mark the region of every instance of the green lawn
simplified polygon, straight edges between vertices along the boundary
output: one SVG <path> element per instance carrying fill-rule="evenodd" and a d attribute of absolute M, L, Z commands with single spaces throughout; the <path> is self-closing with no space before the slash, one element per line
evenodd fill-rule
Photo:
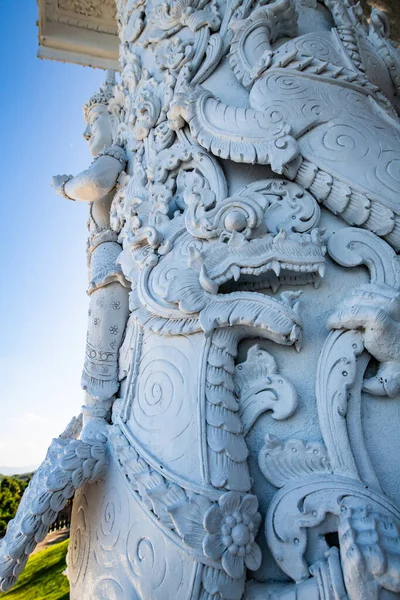
<path fill-rule="evenodd" d="M 69 600 L 69 583 L 67 578 L 62 573 L 66 567 L 65 558 L 68 546 L 68 539 L 35 554 L 30 558 L 16 585 L 10 591 L 0 595 L 1 600 L 5 599 L 10 600 Z"/>

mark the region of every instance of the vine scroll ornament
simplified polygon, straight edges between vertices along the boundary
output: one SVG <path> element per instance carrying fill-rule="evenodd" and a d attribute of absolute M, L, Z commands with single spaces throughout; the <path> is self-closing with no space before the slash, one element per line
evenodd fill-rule
<path fill-rule="evenodd" d="M 400 576 L 398 543 L 400 531 L 400 511 L 384 494 L 368 456 L 361 428 L 361 392 L 392 396 L 399 390 L 399 337 L 400 266 L 398 257 L 390 247 L 370 232 L 350 228 L 331 235 L 327 249 L 335 261 L 346 267 L 367 265 L 372 282 L 355 290 L 328 320 L 328 327 L 332 330 L 325 343 L 318 364 L 316 391 L 320 426 L 325 445 L 292 440 L 284 443 L 268 436 L 259 456 L 260 467 L 266 477 L 280 490 L 271 501 L 266 519 L 266 537 L 271 550 L 280 567 L 296 582 L 308 580 L 310 566 L 304 554 L 312 539 L 315 553 L 329 550 L 324 536 L 337 530 L 344 581 L 350 600 L 362 598 L 375 600 L 383 589 L 396 594 L 400 592 Z M 377 375 L 364 379 L 364 371 L 371 356 L 378 361 Z"/>

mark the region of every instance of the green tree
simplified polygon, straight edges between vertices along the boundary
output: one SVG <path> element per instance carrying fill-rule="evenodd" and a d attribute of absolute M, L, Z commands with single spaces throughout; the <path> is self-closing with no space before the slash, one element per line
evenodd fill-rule
<path fill-rule="evenodd" d="M 0 483 L 0 533 L 5 531 L 7 524 L 15 515 L 23 493 L 28 484 L 28 480 L 22 480 L 15 477 L 4 477 Z"/>

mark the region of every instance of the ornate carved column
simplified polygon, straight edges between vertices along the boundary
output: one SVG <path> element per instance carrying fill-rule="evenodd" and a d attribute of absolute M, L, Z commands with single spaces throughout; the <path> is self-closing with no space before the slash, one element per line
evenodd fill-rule
<path fill-rule="evenodd" d="M 83 439 L 71 444 L 82 461 L 95 443 L 108 453 L 100 468 L 76 482 L 68 566 L 72 599 L 211 600 L 374 600 L 400 597 L 400 481 L 398 475 L 400 401 L 400 201 L 399 52 L 389 38 L 389 20 L 376 9 L 367 21 L 359 5 L 350 0 L 170 1 L 117 0 L 121 72 L 107 109 L 113 124 L 113 143 L 125 150 L 127 161 L 111 206 L 111 227 L 123 249 L 117 261 L 130 284 L 129 317 L 119 357 L 119 387 L 108 422 L 89 424 Z M 63 463 L 45 493 L 52 494 L 71 463 Z M 5 579 L 14 553 L 3 548 L 4 566 L 0 573 Z"/>

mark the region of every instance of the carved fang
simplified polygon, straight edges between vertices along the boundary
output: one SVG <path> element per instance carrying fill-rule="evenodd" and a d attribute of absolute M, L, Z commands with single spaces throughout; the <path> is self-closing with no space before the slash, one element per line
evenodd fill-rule
<path fill-rule="evenodd" d="M 205 265 L 202 265 L 200 270 L 200 274 L 199 279 L 201 285 L 204 290 L 214 295 L 217 294 L 219 286 L 209 278 Z"/>
<path fill-rule="evenodd" d="M 278 283 L 271 283 L 271 289 L 274 294 L 279 290 L 280 286 L 281 285 L 277 282 Z"/>
<path fill-rule="evenodd" d="M 293 343 L 294 341 L 294 346 L 297 352 L 300 352 L 302 345 L 302 331 L 299 325 L 294 325 L 291 331 L 290 335 L 290 339 Z"/>
<path fill-rule="evenodd" d="M 233 277 L 235 281 L 238 281 L 240 277 L 241 271 L 239 266 L 237 265 L 233 265 L 231 268 L 231 272 Z"/>
<path fill-rule="evenodd" d="M 279 276 L 281 271 L 281 267 L 279 262 L 278 261 L 275 261 L 271 262 L 271 268 L 276 275 L 278 278 Z"/>
<path fill-rule="evenodd" d="M 315 289 L 318 289 L 320 286 L 321 282 L 321 278 L 319 277 L 315 277 L 315 279 L 313 281 L 313 285 Z"/>
<path fill-rule="evenodd" d="M 299 338 L 294 344 L 295 349 L 298 354 L 301 351 L 302 347 L 302 332 L 300 332 Z"/>

